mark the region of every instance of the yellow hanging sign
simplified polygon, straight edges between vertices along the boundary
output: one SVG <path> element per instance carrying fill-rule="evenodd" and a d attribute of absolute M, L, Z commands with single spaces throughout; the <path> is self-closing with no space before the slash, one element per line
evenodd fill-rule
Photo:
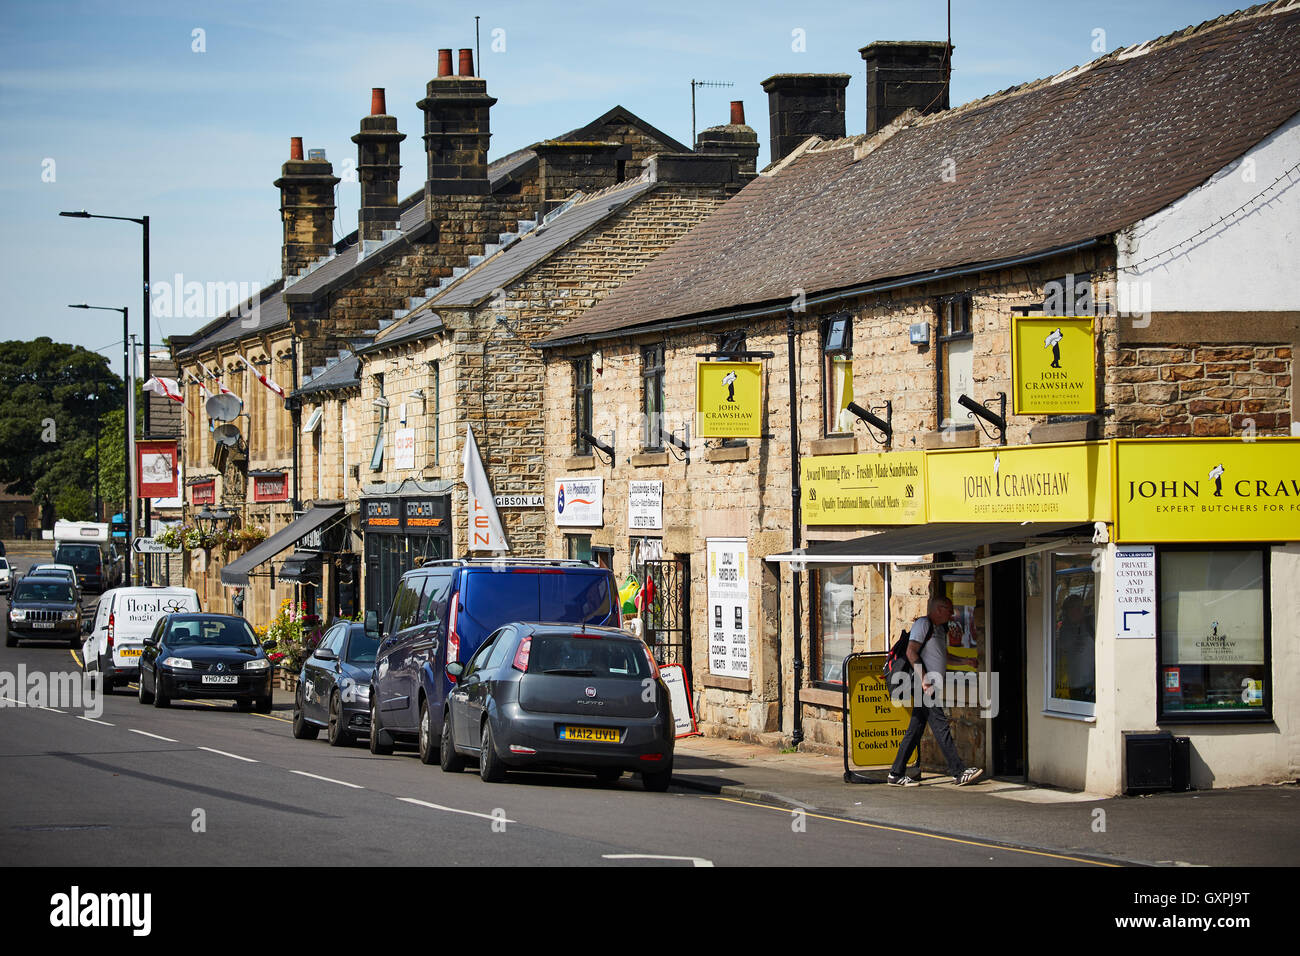
<path fill-rule="evenodd" d="M 1263 437 L 1248 441 L 1240 438 L 1162 439 L 1122 439 L 1114 442 L 1116 541 L 1152 543 L 1177 542 L 1300 541 L 1300 439 Z"/>
<path fill-rule="evenodd" d="M 1012 320 L 1013 414 L 1091 414 L 1097 410 L 1094 323 L 1092 317 L 1040 317 L 1014 316 Z"/>
<path fill-rule="evenodd" d="M 761 362 L 724 361 L 708 362 L 697 362 L 696 390 L 697 398 L 697 435 L 704 438 L 762 438 L 763 387 Z"/>

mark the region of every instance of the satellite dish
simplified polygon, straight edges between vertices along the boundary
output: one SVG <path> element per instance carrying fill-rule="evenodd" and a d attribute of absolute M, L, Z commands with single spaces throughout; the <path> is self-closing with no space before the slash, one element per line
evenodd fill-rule
<path fill-rule="evenodd" d="M 222 393 L 208 398 L 205 404 L 205 410 L 208 417 L 213 420 L 226 422 L 234 420 L 242 411 L 242 401 L 235 396 Z"/>
<path fill-rule="evenodd" d="M 236 447 L 241 439 L 241 435 L 237 426 L 230 424 L 223 424 L 214 428 L 212 433 L 215 441 L 218 445 L 232 447 Z"/>

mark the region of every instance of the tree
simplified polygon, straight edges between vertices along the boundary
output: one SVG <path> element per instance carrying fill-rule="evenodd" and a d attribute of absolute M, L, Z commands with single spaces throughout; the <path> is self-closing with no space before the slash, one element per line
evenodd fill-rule
<path fill-rule="evenodd" d="M 107 359 L 83 348 L 42 337 L 29 341 L 0 342 L 0 485 L 8 485 L 10 494 L 30 494 L 43 506 L 53 505 L 68 488 L 93 489 L 94 470 L 93 455 L 96 418 L 107 411 L 124 407 L 124 382 L 112 372 Z"/>
<path fill-rule="evenodd" d="M 100 421 L 99 454 L 100 494 L 106 509 L 114 508 L 123 512 L 125 504 L 124 484 L 125 438 L 123 428 L 125 409 L 119 408 L 105 414 Z M 140 435 L 143 425 L 143 398 L 137 382 L 136 411 L 136 433 Z M 90 467 L 92 478 L 88 483 L 93 495 L 94 446 L 93 440 L 84 453 Z"/>

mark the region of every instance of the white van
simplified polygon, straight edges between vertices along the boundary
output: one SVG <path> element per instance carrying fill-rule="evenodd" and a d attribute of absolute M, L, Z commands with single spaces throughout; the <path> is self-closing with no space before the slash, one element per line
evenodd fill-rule
<path fill-rule="evenodd" d="M 151 633 L 157 620 L 165 614 L 196 612 L 201 610 L 197 592 L 189 587 L 141 586 L 116 588 L 105 592 L 100 598 L 92 631 L 83 646 L 83 666 L 88 677 L 99 682 L 104 693 L 111 693 L 114 686 L 138 679 L 140 658 L 146 637 Z"/>

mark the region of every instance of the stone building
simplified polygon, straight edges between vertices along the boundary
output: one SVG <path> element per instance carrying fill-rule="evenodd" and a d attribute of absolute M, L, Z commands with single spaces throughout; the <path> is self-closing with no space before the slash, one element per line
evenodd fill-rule
<path fill-rule="evenodd" d="M 1300 155 L 1300 10 L 1268 3 L 952 109 L 946 109 L 947 60 L 929 43 L 866 46 L 868 133 L 843 139 L 844 75 L 778 75 L 764 82 L 773 114 L 772 164 L 734 198 L 602 302 L 542 341 L 546 373 L 547 555 L 571 553 L 575 534 L 611 551 L 614 569 L 659 576 L 646 637 L 686 664 L 702 729 L 711 734 L 842 749 L 846 660 L 851 652 L 882 651 L 939 593 L 953 599 L 962 626 L 949 635 L 949 663 L 998 688 L 991 701 L 953 710 L 963 759 L 995 773 L 1113 794 L 1133 783 L 1129 734 L 1167 730 L 1190 739 L 1190 781 L 1201 787 L 1294 779 L 1300 759 L 1295 593 L 1300 580 L 1300 448 L 1288 436 L 1294 416 L 1296 171 Z M 700 364 L 730 359 L 760 362 L 759 437 L 699 439 Z M 578 529 L 561 520 L 558 489 L 577 480 L 601 490 L 598 524 Z M 580 455 L 583 416 L 618 450 L 612 461 Z M 891 89 L 913 97 L 891 111 Z M 888 745 L 863 767 L 893 758 Z"/>
<path fill-rule="evenodd" d="M 604 187 L 638 174 L 646 157 L 689 150 L 620 106 L 548 143 L 517 150 L 489 164 L 491 95 L 474 72 L 471 51 L 462 50 L 455 74 L 450 50 L 443 50 L 423 100 L 426 179 L 423 189 L 401 201 L 397 194 L 402 134 L 386 110 L 385 91 L 376 89 L 356 136 L 361 202 L 357 232 L 333 242 L 335 174 L 323 151 L 305 151 L 297 137 L 275 184 L 281 195 L 283 277 L 187 337 L 174 337 L 174 352 L 191 410 L 202 405 L 223 386 L 244 402 L 232 425 L 240 434 L 225 445 L 203 412 L 187 417 L 185 440 L 186 519 L 263 528 L 269 539 L 244 553 L 190 551 L 186 579 L 200 591 L 205 607 L 227 610 L 234 587 L 246 587 L 245 614 L 257 624 L 266 621 L 284 597 L 295 594 L 324 614 L 337 612 L 351 600 L 360 529 L 361 459 L 357 434 L 374 435 L 370 407 L 351 419 L 344 406 L 357 399 L 338 375 L 357 368 L 356 353 L 451 280 L 517 237 L 551 208 L 565 189 Z M 303 400 L 313 395 L 323 402 L 303 412 Z M 260 380 L 264 377 L 289 396 L 287 401 Z"/>

